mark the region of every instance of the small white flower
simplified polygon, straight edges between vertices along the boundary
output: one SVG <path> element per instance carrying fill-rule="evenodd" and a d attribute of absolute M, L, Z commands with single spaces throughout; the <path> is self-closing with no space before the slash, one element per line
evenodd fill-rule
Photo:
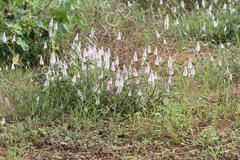
<path fill-rule="evenodd" d="M 77 33 L 74 39 L 74 41 L 78 41 L 79 37 L 78 35 L 80 34 Z"/>
<path fill-rule="evenodd" d="M 214 19 L 213 24 L 215 29 L 218 25 L 218 20 L 215 21 Z"/>
<path fill-rule="evenodd" d="M 3 39 L 2 37 L 3 40 L 3 43 L 7 43 L 6 33 L 4 31 L 3 35 Z"/>
<path fill-rule="evenodd" d="M 154 83 L 155 77 L 153 72 L 152 69 L 148 80 L 149 84 L 154 85 Z"/>
<path fill-rule="evenodd" d="M 214 62 L 213 56 L 211 56 L 210 59 L 211 62 Z"/>
<path fill-rule="evenodd" d="M 197 1 L 196 4 L 196 9 L 199 10 L 199 5 Z"/>
<path fill-rule="evenodd" d="M 2 126 L 5 125 L 6 121 L 4 117 L 3 116 L 1 123 Z"/>
<path fill-rule="evenodd" d="M 221 49 L 225 48 L 223 44 L 219 45 L 221 46 Z"/>
<path fill-rule="evenodd" d="M 205 0 L 202 0 L 202 6 L 205 10 L 206 5 L 205 7 Z"/>
<path fill-rule="evenodd" d="M 223 10 L 226 10 L 227 8 L 227 4 L 225 3 L 224 2 Z"/>
<path fill-rule="evenodd" d="M 159 61 L 160 62 L 158 55 L 155 60 L 155 65 L 159 65 Z"/>
<path fill-rule="evenodd" d="M 145 74 L 149 74 L 150 70 L 150 64 L 148 62 L 147 65 L 145 69 Z"/>
<path fill-rule="evenodd" d="M 135 67 L 134 67 L 133 71 L 134 70 L 133 74 L 136 78 L 138 75 L 138 73 Z"/>
<path fill-rule="evenodd" d="M 171 56 L 169 56 L 168 61 L 168 68 L 171 69 L 172 67 L 172 61 Z"/>
<path fill-rule="evenodd" d="M 179 22 L 177 18 L 174 24 L 175 26 L 179 25 Z"/>
<path fill-rule="evenodd" d="M 39 102 L 39 95 L 36 99 L 37 103 Z"/>
<path fill-rule="evenodd" d="M 54 28 L 55 33 L 56 32 L 58 28 L 58 23 L 56 21 Z"/>
<path fill-rule="evenodd" d="M 15 65 L 13 63 L 11 66 L 12 71 L 13 70 L 15 70 Z"/>
<path fill-rule="evenodd" d="M 200 44 L 201 43 L 197 42 L 196 51 L 198 54 L 200 51 Z"/>
<path fill-rule="evenodd" d="M 195 75 L 195 70 L 194 66 L 192 66 L 191 73 L 191 75 Z"/>
<path fill-rule="evenodd" d="M 133 59 L 134 62 L 137 62 L 138 60 L 137 56 L 137 52 L 135 51 Z"/>
<path fill-rule="evenodd" d="M 128 7 L 131 7 L 131 4 L 128 0 Z"/>
<path fill-rule="evenodd" d="M 156 35 L 159 40 L 160 37 L 160 33 L 159 35 L 158 31 L 156 31 Z"/>
<path fill-rule="evenodd" d="M 229 80 L 232 81 L 232 75 L 233 74 L 229 73 Z"/>
<path fill-rule="evenodd" d="M 94 36 L 94 31 L 92 27 L 90 33 L 90 38 L 93 38 Z"/>
<path fill-rule="evenodd" d="M 160 3 L 158 4 L 162 5 L 164 3 L 162 2 L 164 1 L 160 0 Z"/>
<path fill-rule="evenodd" d="M 148 49 L 148 53 L 151 53 L 151 48 L 149 44 Z"/>
<path fill-rule="evenodd" d="M 49 81 L 48 80 L 44 83 L 44 87 L 48 87 L 49 85 Z"/>
<path fill-rule="evenodd" d="M 76 75 L 74 75 L 73 79 L 72 77 L 72 82 L 75 83 L 76 83 L 77 79 L 76 80 Z"/>
<path fill-rule="evenodd" d="M 170 87 L 168 86 L 166 90 L 168 92 L 170 92 Z"/>
<path fill-rule="evenodd" d="M 185 65 L 183 75 L 185 78 L 187 75 L 187 67 Z"/>
<path fill-rule="evenodd" d="M 99 98 L 96 98 L 96 105 L 99 105 L 100 103 Z"/>
<path fill-rule="evenodd" d="M 140 82 L 138 78 L 136 80 L 136 84 L 139 84 Z"/>
<path fill-rule="evenodd" d="M 167 45 L 167 42 L 165 38 L 163 41 L 164 46 L 165 45 Z"/>
<path fill-rule="evenodd" d="M 185 9 L 185 6 L 183 0 L 181 3 L 181 8 L 184 9 Z"/>
<path fill-rule="evenodd" d="M 42 48 L 46 49 L 47 48 L 47 44 L 48 43 L 44 42 L 44 47 Z"/>
<path fill-rule="evenodd" d="M 172 81 L 170 76 L 168 79 L 168 84 L 172 84 Z"/>
<path fill-rule="evenodd" d="M 119 66 L 119 57 L 117 55 L 115 62 L 116 65 Z"/>
<path fill-rule="evenodd" d="M 118 32 L 117 40 L 119 40 L 120 42 L 121 38 L 121 34 L 122 33 Z"/>
<path fill-rule="evenodd" d="M 154 55 L 158 55 L 158 51 L 157 47 L 155 47 L 154 54 Z"/>
<path fill-rule="evenodd" d="M 49 28 L 52 28 L 53 26 L 53 17 L 52 17 L 49 24 Z"/>
<path fill-rule="evenodd" d="M 128 95 L 129 97 L 133 95 L 132 94 L 130 90 L 129 89 Z"/>
<path fill-rule="evenodd" d="M 111 70 L 113 71 L 117 70 L 115 68 L 115 63 L 113 61 L 111 65 Z"/>
<path fill-rule="evenodd" d="M 142 96 L 142 93 L 140 89 L 137 94 L 138 96 Z"/>
<path fill-rule="evenodd" d="M 191 69 L 192 67 L 192 62 L 191 58 L 189 58 L 188 67 L 188 69 Z"/>
<path fill-rule="evenodd" d="M 169 28 L 169 15 L 167 14 L 164 22 L 164 26 L 165 30 L 168 30 Z"/>
<path fill-rule="evenodd" d="M 12 39 L 13 42 L 17 41 L 16 40 L 16 36 L 14 35 Z"/>

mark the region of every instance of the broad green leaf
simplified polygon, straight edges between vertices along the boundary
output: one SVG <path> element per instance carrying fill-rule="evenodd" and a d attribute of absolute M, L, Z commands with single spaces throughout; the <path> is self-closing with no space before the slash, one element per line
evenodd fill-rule
<path fill-rule="evenodd" d="M 19 37 L 16 43 L 21 46 L 24 51 L 29 51 L 29 45 L 24 41 L 20 38 Z"/>

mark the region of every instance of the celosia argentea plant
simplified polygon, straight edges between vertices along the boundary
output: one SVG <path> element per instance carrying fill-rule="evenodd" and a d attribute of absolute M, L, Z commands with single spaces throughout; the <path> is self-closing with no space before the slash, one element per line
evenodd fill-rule
<path fill-rule="evenodd" d="M 38 103 L 41 107 L 35 110 L 38 113 L 44 113 L 43 111 L 39 111 L 38 109 L 43 110 L 46 112 L 53 110 L 60 112 L 64 110 L 76 110 L 86 112 L 86 110 L 92 112 L 115 111 L 119 113 L 126 114 L 132 113 L 144 109 L 149 109 L 154 106 L 158 105 L 162 102 L 164 97 L 171 87 L 172 82 L 170 77 L 166 79 L 160 78 L 159 73 L 155 72 L 154 71 L 146 60 L 147 54 L 151 54 L 145 49 L 141 62 L 141 67 L 135 67 L 135 63 L 139 62 L 136 51 L 133 57 L 132 63 L 128 65 L 122 64 L 119 61 L 119 57 L 113 58 L 111 56 L 111 52 L 108 48 L 106 51 L 103 47 L 99 48 L 90 45 L 86 48 L 81 49 L 81 44 L 78 40 L 78 35 L 76 35 L 73 43 L 71 52 L 63 58 L 59 58 L 55 52 L 52 52 L 50 60 L 50 66 L 43 66 L 48 69 L 45 73 L 44 90 L 43 88 L 44 95 L 49 95 L 48 102 Z M 172 61 L 170 56 L 168 62 L 168 67 L 170 71 L 170 76 L 173 74 Z M 157 56 L 157 49 L 155 49 L 156 60 L 154 65 L 158 66 L 162 59 Z M 44 65 L 43 59 L 40 57 L 40 65 Z M 39 102 L 47 100 L 41 100 L 41 96 L 37 98 Z"/>

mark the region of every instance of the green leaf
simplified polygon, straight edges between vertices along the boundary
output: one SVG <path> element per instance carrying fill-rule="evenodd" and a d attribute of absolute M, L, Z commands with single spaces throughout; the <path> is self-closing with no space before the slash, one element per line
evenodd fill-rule
<path fill-rule="evenodd" d="M 16 43 L 20 46 L 21 46 L 24 51 L 29 51 L 29 46 L 25 41 L 20 38 L 19 37 Z"/>
<path fill-rule="evenodd" d="M 55 8 L 50 8 L 50 10 L 51 14 L 57 18 L 58 19 L 64 22 L 68 22 L 67 14 L 68 16 L 67 11 L 67 9 L 65 8 L 61 8 L 61 9 L 54 7 Z"/>
<path fill-rule="evenodd" d="M 77 23 L 85 32 L 90 32 L 90 30 L 89 26 L 82 23 L 82 21 L 80 21 L 75 15 L 72 20 L 72 21 Z"/>

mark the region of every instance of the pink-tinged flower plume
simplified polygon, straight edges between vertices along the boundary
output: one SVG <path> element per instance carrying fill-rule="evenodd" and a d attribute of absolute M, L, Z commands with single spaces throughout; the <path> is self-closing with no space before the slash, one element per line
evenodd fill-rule
<path fill-rule="evenodd" d="M 168 68 L 171 69 L 172 67 L 172 61 L 171 56 L 169 56 L 168 61 Z"/>
<path fill-rule="evenodd" d="M 168 84 L 172 84 L 172 81 L 170 76 L 168 79 Z"/>
<path fill-rule="evenodd" d="M 136 62 L 138 61 L 137 54 L 136 50 L 134 53 L 133 61 Z"/>
<path fill-rule="evenodd" d="M 148 83 L 153 86 L 154 86 L 155 75 L 154 74 L 152 70 L 151 69 L 150 77 L 149 75 Z"/>
<path fill-rule="evenodd" d="M 135 67 L 134 66 L 134 70 L 133 74 L 136 78 L 138 75 L 138 73 Z"/>
<path fill-rule="evenodd" d="M 56 61 L 56 57 L 54 52 L 52 52 L 50 61 L 51 65 L 51 66 L 55 65 Z"/>
<path fill-rule="evenodd" d="M 186 77 L 188 73 L 187 72 L 187 67 L 185 65 L 184 69 L 183 76 Z"/>
<path fill-rule="evenodd" d="M 200 43 L 198 41 L 197 44 L 196 49 L 195 49 L 198 54 L 200 51 Z"/>
<path fill-rule="evenodd" d="M 111 65 L 111 70 L 113 71 L 117 70 L 115 68 L 115 63 L 113 61 Z"/>
<path fill-rule="evenodd" d="M 149 74 L 150 70 L 150 64 L 148 62 L 147 65 L 145 69 L 145 74 Z"/>
<path fill-rule="evenodd" d="M 128 7 L 131 7 L 131 4 L 128 0 L 127 4 L 128 2 Z"/>
<path fill-rule="evenodd" d="M 122 33 L 118 32 L 117 40 L 120 41 L 121 39 L 121 34 Z"/>
<path fill-rule="evenodd" d="M 169 15 L 167 14 L 164 22 L 164 26 L 165 30 L 168 30 L 169 28 Z"/>
<path fill-rule="evenodd" d="M 192 66 L 191 71 L 191 75 L 195 75 L 195 70 L 194 66 Z"/>
<path fill-rule="evenodd" d="M 119 56 L 117 56 L 115 62 L 116 66 L 119 66 Z"/>
<path fill-rule="evenodd" d="M 191 69 L 193 65 L 192 66 L 192 62 L 191 58 L 189 58 L 188 67 L 188 69 Z"/>
<path fill-rule="evenodd" d="M 160 61 L 158 55 L 155 60 L 155 64 L 154 62 L 155 65 L 159 65 Z"/>
<path fill-rule="evenodd" d="M 42 55 L 40 57 L 40 65 L 43 65 L 44 63 Z"/>
<path fill-rule="evenodd" d="M 44 47 L 42 48 L 46 49 L 47 48 L 47 44 L 48 43 L 44 42 Z"/>

